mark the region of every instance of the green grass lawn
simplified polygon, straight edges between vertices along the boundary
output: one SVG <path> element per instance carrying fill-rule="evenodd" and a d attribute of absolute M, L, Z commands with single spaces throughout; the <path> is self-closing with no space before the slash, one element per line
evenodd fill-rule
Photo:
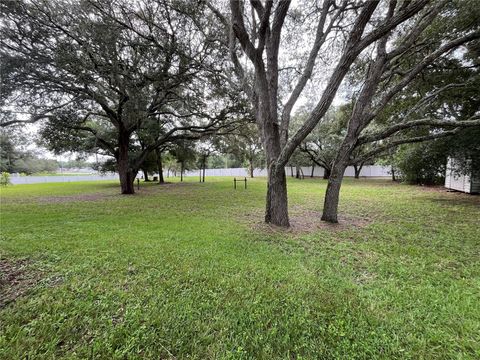
<path fill-rule="evenodd" d="M 108 359 L 160 358 L 196 359 L 480 359 L 480 197 L 396 184 L 383 180 L 346 180 L 342 192 L 340 209 L 343 221 L 339 226 L 322 226 L 319 218 L 326 182 L 319 179 L 289 180 L 289 198 L 294 228 L 287 232 L 261 225 L 266 187 L 265 179 L 249 180 L 247 189 L 234 190 L 231 178 L 210 178 L 202 185 L 193 178 L 182 184 L 146 185 L 134 196 L 118 196 L 119 186 L 113 182 L 19 185 L 1 189 L 1 222 L 0 259 L 17 267 L 24 285 L 17 298 L 0 309 L 0 359 L 85 358 Z"/>

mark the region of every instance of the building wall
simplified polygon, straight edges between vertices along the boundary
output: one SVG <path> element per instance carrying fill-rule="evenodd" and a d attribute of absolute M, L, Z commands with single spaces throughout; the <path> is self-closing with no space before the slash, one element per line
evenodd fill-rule
<path fill-rule="evenodd" d="M 449 158 L 447 163 L 445 181 L 445 187 L 454 190 L 461 191 L 467 193 L 480 193 L 480 176 L 461 175 L 456 173 L 453 169 L 454 169 L 455 159 Z"/>

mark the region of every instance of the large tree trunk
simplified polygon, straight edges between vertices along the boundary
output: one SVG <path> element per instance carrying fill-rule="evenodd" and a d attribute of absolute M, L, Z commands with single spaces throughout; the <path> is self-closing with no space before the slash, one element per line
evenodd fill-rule
<path fill-rule="evenodd" d="M 333 166 L 329 177 L 325 197 L 323 212 L 321 220 L 333 223 L 338 223 L 338 217 L 337 219 L 338 211 L 339 197 L 341 185 L 346 167 L 346 163 L 338 163 Z"/>
<path fill-rule="evenodd" d="M 161 155 L 161 151 L 158 149 L 155 150 L 157 162 L 157 168 L 159 176 L 159 184 L 163 184 L 165 182 L 164 180 L 163 171 L 163 167 Z"/>
<path fill-rule="evenodd" d="M 340 190 L 344 175 L 345 170 L 348 164 L 348 160 L 354 148 L 355 140 L 352 136 L 347 136 L 344 140 L 337 154 L 330 172 L 325 197 L 323 212 L 321 220 L 333 223 L 338 223 L 338 209 Z"/>
<path fill-rule="evenodd" d="M 331 169 L 329 168 L 324 168 L 323 180 L 324 179 L 329 179 L 331 174 Z"/>
<path fill-rule="evenodd" d="M 119 134 L 119 147 L 117 161 L 117 166 L 120 180 L 121 190 L 121 194 L 134 194 L 134 182 L 135 176 L 134 172 L 130 166 L 129 161 L 128 148 L 129 142 L 129 138 L 127 134 Z"/>
<path fill-rule="evenodd" d="M 265 222 L 280 226 L 287 227 L 289 226 L 288 208 L 287 189 L 286 176 L 284 167 L 277 168 L 276 166 L 271 166 L 268 171 L 267 194 L 266 203 Z"/>

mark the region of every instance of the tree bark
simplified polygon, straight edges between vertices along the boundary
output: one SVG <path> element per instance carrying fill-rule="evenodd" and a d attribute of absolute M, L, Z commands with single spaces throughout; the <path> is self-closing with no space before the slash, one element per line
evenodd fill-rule
<path fill-rule="evenodd" d="M 183 178 L 184 164 L 182 160 L 181 162 L 180 177 L 180 181 L 183 182 Z"/>
<path fill-rule="evenodd" d="M 330 168 L 325 168 L 324 166 L 324 170 L 323 179 L 328 179 L 330 178 L 331 170 Z"/>
<path fill-rule="evenodd" d="M 254 171 L 253 160 L 251 157 L 249 160 L 249 172 L 250 178 L 254 178 Z"/>
<path fill-rule="evenodd" d="M 161 155 L 161 151 L 158 149 L 155 150 L 157 161 L 157 166 L 159 177 L 159 181 L 158 179 L 159 184 L 163 184 L 165 182 L 164 180 L 163 171 L 163 167 Z"/>
<path fill-rule="evenodd" d="M 396 182 L 394 181 L 396 181 L 396 177 L 394 168 L 393 166 L 391 167 L 392 181 Z"/>
<path fill-rule="evenodd" d="M 266 203 L 265 222 L 284 227 L 289 227 L 287 189 L 286 176 L 284 167 L 277 168 L 272 165 L 268 171 L 267 194 Z"/>
<path fill-rule="evenodd" d="M 118 147 L 117 168 L 118 170 L 122 194 L 134 194 L 134 183 L 135 175 L 133 170 L 130 165 L 129 160 L 128 150 L 129 144 L 129 138 L 128 134 L 120 133 L 118 139 L 119 149 Z"/>
<path fill-rule="evenodd" d="M 315 164 L 312 164 L 311 174 L 310 177 L 313 178 L 314 176 L 314 174 Z"/>
<path fill-rule="evenodd" d="M 339 197 L 341 185 L 346 167 L 346 163 L 338 163 L 333 166 L 328 181 L 325 197 L 323 212 L 321 220 L 333 223 L 338 223 L 338 217 L 337 219 L 338 211 Z"/>

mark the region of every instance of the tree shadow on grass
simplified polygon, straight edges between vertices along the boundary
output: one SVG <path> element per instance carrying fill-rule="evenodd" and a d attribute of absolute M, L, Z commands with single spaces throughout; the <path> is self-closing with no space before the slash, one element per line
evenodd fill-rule
<path fill-rule="evenodd" d="M 480 209 L 480 194 L 468 194 L 460 192 L 447 192 L 445 191 L 442 196 L 430 198 L 427 200 L 444 207 L 449 207 L 464 206 L 473 208 Z"/>

